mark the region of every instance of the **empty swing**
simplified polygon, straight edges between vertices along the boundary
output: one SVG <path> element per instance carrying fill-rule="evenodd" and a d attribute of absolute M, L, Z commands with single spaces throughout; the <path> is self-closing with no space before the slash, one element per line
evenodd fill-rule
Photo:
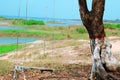
<path fill-rule="evenodd" d="M 53 72 L 56 70 L 52 68 L 39 67 L 31 66 L 26 66 L 22 65 L 24 66 L 19 65 L 15 65 L 13 68 L 13 72 L 14 72 L 13 76 L 13 80 L 17 80 L 18 78 L 18 73 L 19 71 L 22 72 L 24 76 L 23 75 L 24 80 L 28 80 L 26 78 L 25 71 L 28 70 L 38 70 L 42 72 L 45 71 Z M 17 37 L 16 46 L 17 44 L 16 54 L 18 57 L 18 53 L 17 49 L 18 51 L 19 39 L 19 35 L 17 32 Z M 26 21 L 28 17 L 27 13 L 28 15 L 28 0 L 26 0 Z M 45 52 L 46 48 L 45 49 L 46 45 L 45 47 L 46 43 L 45 39 L 43 39 L 43 45 L 44 53 L 43 54 L 47 53 Z M 18 18 L 20 18 L 20 14 L 21 8 L 20 10 L 21 4 L 21 0 L 19 2 L 19 7 L 18 5 L 19 9 L 18 14 Z M 54 50 L 53 46 L 54 48 L 53 44 L 54 44 L 52 41 L 52 56 L 53 54 L 53 48 Z M 25 40 L 25 48 L 26 50 L 27 43 L 26 42 L 26 38 Z M 54 39 L 54 33 L 53 31 L 52 35 L 53 41 Z M 26 59 L 25 60 L 25 56 L 24 55 L 23 63 L 24 63 Z M 17 64 L 17 59 L 16 62 Z M 25 54 L 25 51 L 24 52 Z M 53 67 L 53 64 L 52 65 Z"/>

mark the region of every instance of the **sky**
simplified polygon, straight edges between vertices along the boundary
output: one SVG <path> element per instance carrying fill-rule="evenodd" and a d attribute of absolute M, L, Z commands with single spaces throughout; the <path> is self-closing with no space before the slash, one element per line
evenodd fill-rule
<path fill-rule="evenodd" d="M 47 18 L 53 18 L 70 19 L 79 19 L 80 17 L 79 13 L 78 0 L 28 0 L 28 17 L 36 17 L 41 18 L 41 17 L 45 18 L 49 17 Z M 26 0 L 0 0 L 1 1 L 0 4 L 0 16 L 18 16 L 19 8 L 19 3 L 20 5 L 20 16 L 24 16 L 25 18 L 26 14 Z M 111 20 L 113 20 L 120 19 L 120 9 L 119 11 L 120 5 L 120 0 L 106 0 L 104 16 L 104 19 Z M 91 1 L 93 0 L 87 0 L 89 9 L 91 8 Z"/>

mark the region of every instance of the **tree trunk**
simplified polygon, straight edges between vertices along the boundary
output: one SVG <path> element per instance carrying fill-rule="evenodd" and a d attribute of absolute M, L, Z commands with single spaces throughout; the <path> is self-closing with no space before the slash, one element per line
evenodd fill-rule
<path fill-rule="evenodd" d="M 93 0 L 92 3 L 92 10 L 90 11 L 88 10 L 86 0 L 78 0 L 79 5 L 80 9 L 80 13 L 83 24 L 86 28 L 89 34 L 90 39 L 90 43 L 92 55 L 92 68 L 91 75 L 90 79 L 92 80 L 94 76 L 95 77 L 98 79 L 103 80 L 109 80 L 113 79 L 117 80 L 120 78 L 114 77 L 115 76 L 109 74 L 108 72 L 111 71 L 119 71 L 120 73 L 120 62 L 115 58 L 113 56 L 111 52 L 111 44 L 107 41 L 104 29 L 103 21 L 103 17 L 104 11 L 105 0 Z"/>

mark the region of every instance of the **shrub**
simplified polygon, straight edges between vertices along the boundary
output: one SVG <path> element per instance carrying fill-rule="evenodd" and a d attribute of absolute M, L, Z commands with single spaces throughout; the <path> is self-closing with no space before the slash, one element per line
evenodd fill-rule
<path fill-rule="evenodd" d="M 44 25 L 46 24 L 42 21 L 32 20 L 24 20 L 22 21 L 24 25 Z"/>
<path fill-rule="evenodd" d="M 105 28 L 115 29 L 116 28 L 120 28 L 120 24 L 110 23 L 105 23 L 104 26 L 105 24 Z"/>
<path fill-rule="evenodd" d="M 19 19 L 15 19 L 12 23 L 12 24 L 17 25 L 44 25 L 46 24 L 42 21 L 34 20 L 29 20 Z"/>
<path fill-rule="evenodd" d="M 79 28 L 77 28 L 76 31 L 81 34 L 86 33 L 87 33 L 87 30 L 85 28 L 81 27 Z"/>

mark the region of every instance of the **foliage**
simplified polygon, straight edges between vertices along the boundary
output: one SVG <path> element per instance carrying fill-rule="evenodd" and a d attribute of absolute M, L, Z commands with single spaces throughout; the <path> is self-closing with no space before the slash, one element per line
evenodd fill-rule
<path fill-rule="evenodd" d="M 2 16 L 0 16 L 0 18 L 5 18 Z"/>
<path fill-rule="evenodd" d="M 87 33 L 87 30 L 85 28 L 81 27 L 77 28 L 76 27 L 76 31 L 81 34 Z"/>
<path fill-rule="evenodd" d="M 31 20 L 19 19 L 15 19 L 12 23 L 12 24 L 17 25 L 44 25 L 46 24 L 42 21 L 35 20 Z"/>
<path fill-rule="evenodd" d="M 0 20 L 6 20 L 6 18 L 2 16 L 0 16 Z"/>
<path fill-rule="evenodd" d="M 14 50 L 22 48 L 22 45 L 13 44 L 9 44 L 7 45 L 1 45 L 0 48 L 0 54 L 3 54 Z"/>
<path fill-rule="evenodd" d="M 120 24 L 110 23 L 105 23 L 104 26 L 105 24 L 105 28 L 116 29 L 114 28 L 119 28 L 120 30 Z"/>

